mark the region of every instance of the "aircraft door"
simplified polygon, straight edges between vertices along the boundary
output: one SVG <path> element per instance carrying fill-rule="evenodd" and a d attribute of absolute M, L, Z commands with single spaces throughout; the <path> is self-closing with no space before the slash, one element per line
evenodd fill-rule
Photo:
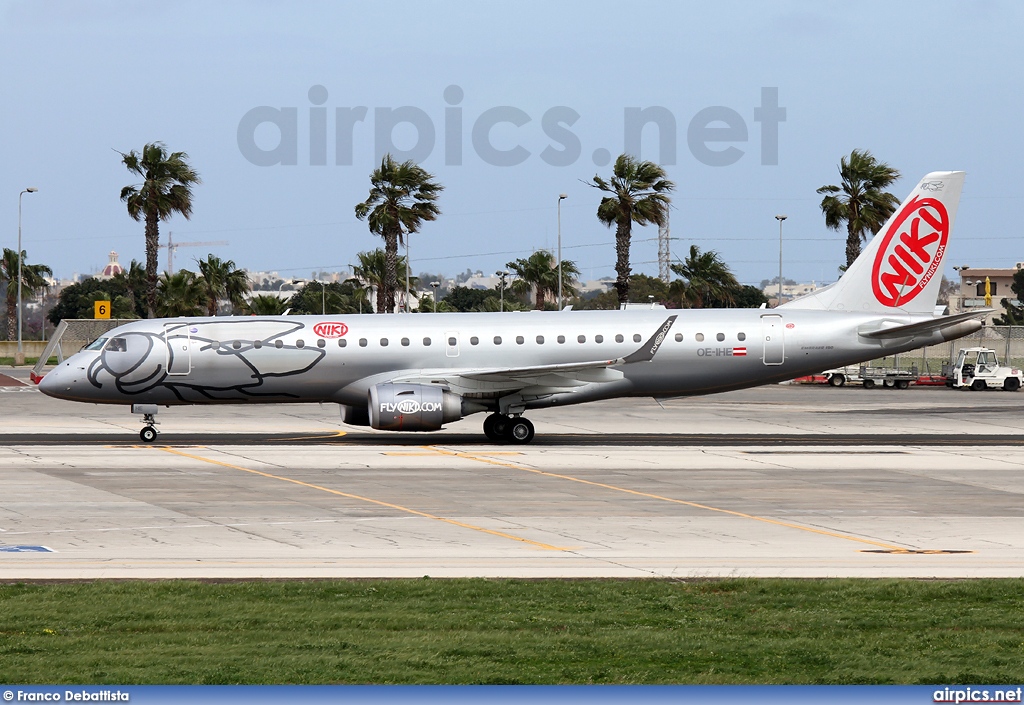
<path fill-rule="evenodd" d="M 447 357 L 459 357 L 459 332 L 445 332 L 446 353 Z"/>
<path fill-rule="evenodd" d="M 191 344 L 189 326 L 175 323 L 165 325 L 164 331 L 167 359 L 167 370 L 169 375 L 188 375 L 191 370 Z"/>
<path fill-rule="evenodd" d="M 775 314 L 762 315 L 763 357 L 763 364 L 768 365 L 783 365 L 785 355 L 784 342 L 784 328 L 781 315 Z"/>

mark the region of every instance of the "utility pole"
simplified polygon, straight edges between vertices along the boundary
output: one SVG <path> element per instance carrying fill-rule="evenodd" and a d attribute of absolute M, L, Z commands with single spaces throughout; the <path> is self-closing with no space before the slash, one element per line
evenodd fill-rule
<path fill-rule="evenodd" d="M 664 223 L 659 226 L 658 237 L 658 253 L 659 277 L 664 283 L 668 284 L 670 279 L 670 235 L 669 212 L 666 208 Z"/>

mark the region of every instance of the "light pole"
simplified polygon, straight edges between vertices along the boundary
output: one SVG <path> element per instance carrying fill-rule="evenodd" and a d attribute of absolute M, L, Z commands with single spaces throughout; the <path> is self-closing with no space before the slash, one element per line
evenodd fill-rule
<path fill-rule="evenodd" d="M 562 258 L 561 235 L 560 215 L 561 201 L 567 198 L 567 194 L 563 193 L 558 196 L 558 212 L 557 216 L 558 228 L 558 309 L 561 310 L 563 306 L 562 291 Z"/>
<path fill-rule="evenodd" d="M 495 273 L 500 279 L 500 312 L 503 312 L 503 302 L 506 278 L 509 273 L 507 270 L 500 270 Z"/>
<path fill-rule="evenodd" d="M 436 313 L 437 311 L 437 299 L 436 301 L 437 290 L 441 283 L 437 281 L 433 281 L 429 284 L 433 290 L 432 298 L 433 300 L 433 312 Z"/>
<path fill-rule="evenodd" d="M 24 362 L 24 357 L 22 341 L 22 323 L 23 319 L 22 304 L 22 289 L 23 283 L 22 272 L 22 196 L 26 193 L 34 193 L 39 190 L 35 187 L 28 187 L 19 193 L 18 216 L 18 256 L 17 279 L 17 357 L 16 363 L 21 364 Z"/>
<path fill-rule="evenodd" d="M 782 305 L 782 291 L 783 285 L 782 270 L 783 272 L 782 265 L 783 260 L 782 253 L 782 242 L 783 221 L 787 219 L 788 215 L 776 215 L 775 217 L 779 222 L 779 284 L 778 282 L 779 289 L 777 307 Z"/>

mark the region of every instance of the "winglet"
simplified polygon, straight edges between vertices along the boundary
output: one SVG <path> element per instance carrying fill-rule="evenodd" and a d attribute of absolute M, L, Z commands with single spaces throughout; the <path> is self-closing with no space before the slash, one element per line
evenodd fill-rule
<path fill-rule="evenodd" d="M 672 315 L 661 325 L 656 333 L 642 346 L 639 349 L 622 359 L 622 363 L 646 362 L 651 361 L 664 341 L 677 316 Z"/>

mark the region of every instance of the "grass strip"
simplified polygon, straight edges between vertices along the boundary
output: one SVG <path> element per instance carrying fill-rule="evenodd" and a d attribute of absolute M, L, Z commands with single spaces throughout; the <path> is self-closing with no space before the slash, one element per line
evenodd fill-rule
<path fill-rule="evenodd" d="M 414 684 L 608 684 L 757 683 L 833 684 L 1024 683 L 1024 579 L 955 581 L 742 579 L 683 582 L 652 580 L 423 580 L 195 582 L 183 581 L 0 585 L 0 683 L 187 684 L 314 684 L 347 683 Z"/>

